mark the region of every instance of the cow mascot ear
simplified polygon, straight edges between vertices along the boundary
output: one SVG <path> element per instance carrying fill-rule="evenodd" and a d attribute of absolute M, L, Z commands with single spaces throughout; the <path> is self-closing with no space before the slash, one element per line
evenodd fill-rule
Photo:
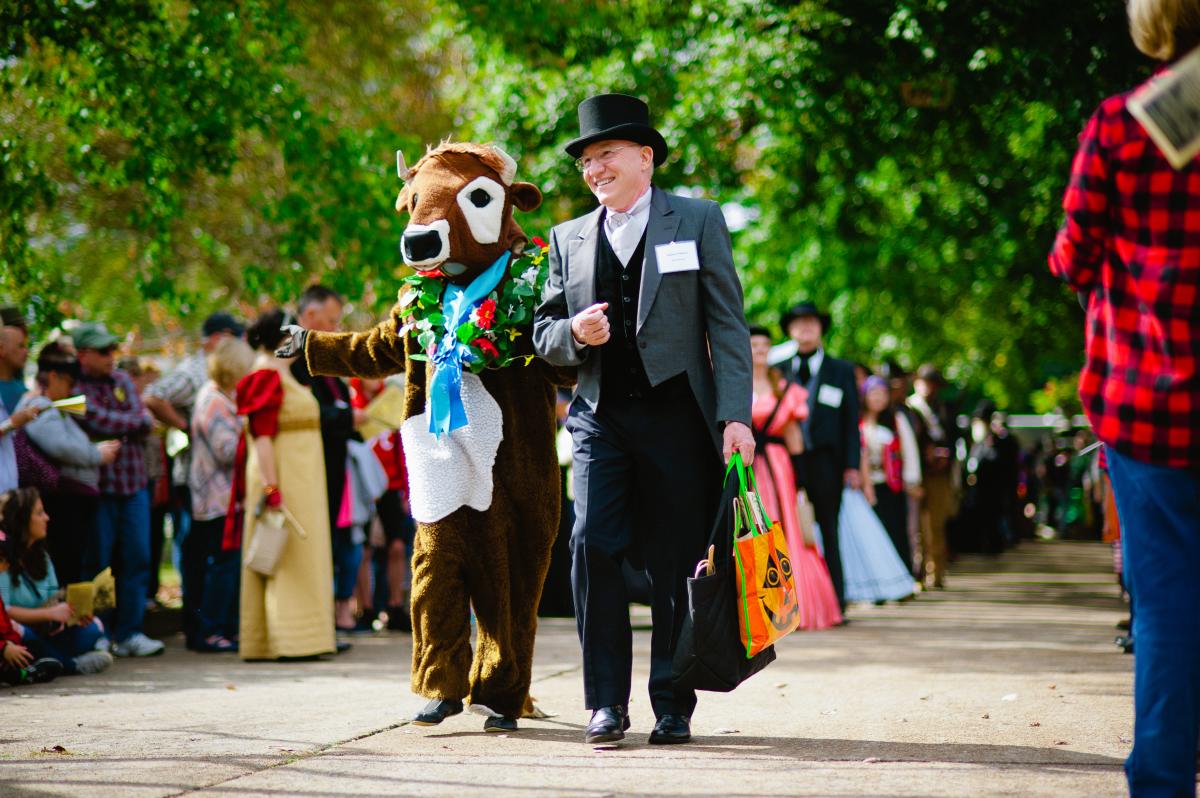
<path fill-rule="evenodd" d="M 408 211 L 408 206 L 410 194 L 410 188 L 406 185 L 398 194 L 395 204 L 395 209 L 397 213 L 403 213 Z"/>
<path fill-rule="evenodd" d="M 542 194 L 535 184 L 524 182 L 514 182 L 511 186 L 511 193 L 514 206 L 520 210 L 526 212 L 534 210 L 540 206 L 542 199 Z"/>

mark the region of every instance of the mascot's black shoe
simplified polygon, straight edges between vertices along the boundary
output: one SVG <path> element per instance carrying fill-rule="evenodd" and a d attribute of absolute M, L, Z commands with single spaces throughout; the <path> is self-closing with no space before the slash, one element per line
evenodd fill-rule
<path fill-rule="evenodd" d="M 518 731 L 517 719 L 503 716 L 490 716 L 484 721 L 484 732 L 514 732 Z"/>
<path fill-rule="evenodd" d="M 463 705 L 461 701 L 440 700 L 434 698 L 410 721 L 415 725 L 422 726 L 435 726 L 442 722 L 448 717 L 459 714 L 463 711 Z"/>
<path fill-rule="evenodd" d="M 596 743 L 616 742 L 625 738 L 624 732 L 630 728 L 630 722 L 624 706 L 618 705 L 596 709 L 585 731 L 585 742 L 589 744 Z"/>
<path fill-rule="evenodd" d="M 673 714 L 664 714 L 656 723 L 654 728 L 649 737 L 649 744 L 676 744 L 685 743 L 691 740 L 690 723 L 688 716 Z"/>

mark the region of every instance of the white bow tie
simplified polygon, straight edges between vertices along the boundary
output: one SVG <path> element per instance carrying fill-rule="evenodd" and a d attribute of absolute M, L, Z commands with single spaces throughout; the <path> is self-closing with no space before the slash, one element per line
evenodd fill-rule
<path fill-rule="evenodd" d="M 633 218 L 632 212 L 610 212 L 607 216 L 607 221 L 610 228 L 615 229 L 622 227 Z"/>

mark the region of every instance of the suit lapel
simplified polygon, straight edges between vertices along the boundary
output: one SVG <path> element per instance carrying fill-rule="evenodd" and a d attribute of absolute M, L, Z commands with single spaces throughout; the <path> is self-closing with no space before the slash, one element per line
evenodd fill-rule
<path fill-rule="evenodd" d="M 658 291 L 661 280 L 656 257 L 656 246 L 673 242 L 681 220 L 670 205 L 668 196 L 658 188 L 652 187 L 651 205 L 646 234 L 646 242 L 638 304 L 638 315 L 636 331 L 640 331 L 649 314 Z"/>
<path fill-rule="evenodd" d="M 596 303 L 595 271 L 596 249 L 598 244 L 599 224 L 602 208 L 598 208 L 586 217 L 578 232 L 567 241 L 568 278 L 565 288 L 569 306 L 578 312 Z"/>

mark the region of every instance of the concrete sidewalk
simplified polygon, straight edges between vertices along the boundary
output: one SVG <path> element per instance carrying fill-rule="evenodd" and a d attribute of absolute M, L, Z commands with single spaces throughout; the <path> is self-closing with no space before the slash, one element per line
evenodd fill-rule
<path fill-rule="evenodd" d="M 0 691 L 6 721 L 0 734 L 0 796 L 162 796 L 475 795 L 838 796 L 1123 796 L 1122 762 L 1128 752 L 1132 721 L 1131 660 L 1110 644 L 1122 615 L 1107 545 L 1083 543 L 1027 543 L 1000 558 L 965 558 L 955 566 L 949 590 L 900 605 L 851 608 L 848 628 L 793 635 L 780 644 L 778 661 L 730 695 L 702 694 L 690 746 L 649 747 L 645 739 L 654 721 L 644 690 L 649 633 L 637 631 L 633 728 L 624 744 L 611 751 L 583 745 L 580 665 L 573 621 L 549 619 L 540 627 L 533 694 L 554 719 L 522 722 L 522 732 L 505 736 L 482 733 L 482 718 L 462 714 L 433 729 L 402 724 L 423 702 L 408 693 L 408 636 L 359 637 L 352 652 L 327 662 L 247 665 L 228 655 L 193 655 L 175 641 L 162 658 L 119 662 L 103 676 L 63 678 L 49 685 Z"/>

